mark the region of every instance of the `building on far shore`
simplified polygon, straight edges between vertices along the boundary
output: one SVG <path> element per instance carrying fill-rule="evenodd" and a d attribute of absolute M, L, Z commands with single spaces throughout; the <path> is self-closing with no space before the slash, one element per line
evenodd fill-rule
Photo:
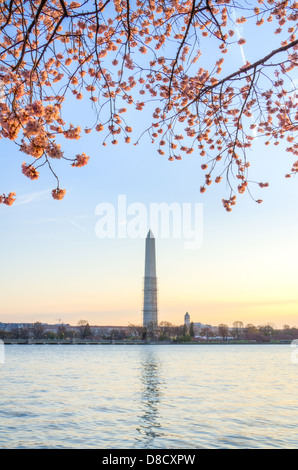
<path fill-rule="evenodd" d="M 204 324 L 200 322 L 192 322 L 196 333 L 199 333 L 200 330 L 204 328 L 210 328 L 211 331 L 217 331 L 217 327 L 212 326 L 208 324 Z M 190 322 L 191 324 L 190 317 L 190 316 L 188 312 L 186 312 L 186 314 L 184 316 L 184 324 L 188 329 L 190 326 Z"/>
<path fill-rule="evenodd" d="M 117 331 L 126 333 L 130 330 L 128 326 L 96 325 L 90 325 L 90 330 L 93 335 L 101 335 L 99 334 L 107 335 L 114 331 L 118 330 Z M 56 334 L 60 327 L 64 327 L 67 331 L 75 333 L 79 331 L 79 327 L 76 325 L 71 325 L 67 323 L 51 324 L 39 322 L 45 334 L 46 333 L 51 333 Z M 34 323 L 18 323 L 0 322 L 0 331 L 3 331 L 9 333 L 15 332 L 17 330 L 27 329 L 30 330 L 34 327 Z"/>

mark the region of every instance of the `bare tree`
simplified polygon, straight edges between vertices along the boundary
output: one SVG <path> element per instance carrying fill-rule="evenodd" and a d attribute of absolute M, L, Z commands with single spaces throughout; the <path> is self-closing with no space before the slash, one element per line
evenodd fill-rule
<path fill-rule="evenodd" d="M 90 326 L 88 321 L 84 320 L 79 320 L 77 325 L 78 327 L 78 331 L 81 339 L 85 339 L 90 336 L 91 336 L 91 331 Z"/>
<path fill-rule="evenodd" d="M 44 326 L 39 322 L 35 322 L 32 326 L 31 330 L 33 337 L 33 338 L 38 339 L 42 338 L 44 335 Z"/>
<path fill-rule="evenodd" d="M 58 328 L 57 329 L 57 335 L 59 339 L 65 339 L 67 336 L 67 329 L 65 325 L 63 324 L 59 324 Z"/>
<path fill-rule="evenodd" d="M 243 332 L 243 330 L 244 326 L 242 321 L 235 321 L 233 324 L 233 326 L 236 338 L 239 339 Z"/>
<path fill-rule="evenodd" d="M 220 336 L 222 336 L 224 342 L 225 341 L 227 340 L 227 337 L 229 333 L 229 329 L 228 325 L 224 324 L 220 324 L 218 327 L 218 331 Z"/>
<path fill-rule="evenodd" d="M 144 336 L 144 339 L 148 339 L 154 341 L 156 341 L 158 338 L 158 325 L 154 322 L 149 322 L 144 329 L 144 331 L 146 334 L 146 336 Z"/>
<path fill-rule="evenodd" d="M 129 330 L 129 335 L 134 337 L 137 338 L 141 339 L 142 335 L 142 334 L 144 330 L 143 326 L 132 324 L 130 322 L 128 326 Z"/>
<path fill-rule="evenodd" d="M 209 327 L 203 327 L 200 331 L 200 333 L 201 335 L 206 337 L 207 341 L 208 341 L 211 336 L 213 336 L 213 333 L 211 328 Z"/>
<path fill-rule="evenodd" d="M 159 337 L 164 340 L 168 340 L 172 338 L 173 337 L 174 329 L 173 324 L 167 321 L 163 321 L 159 323 L 158 328 L 159 333 Z"/>

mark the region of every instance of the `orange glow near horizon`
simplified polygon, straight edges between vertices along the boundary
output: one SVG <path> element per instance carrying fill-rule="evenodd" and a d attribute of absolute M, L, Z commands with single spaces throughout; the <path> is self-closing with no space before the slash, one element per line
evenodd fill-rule
<path fill-rule="evenodd" d="M 159 304 L 159 321 L 168 321 L 175 325 L 183 324 L 186 311 L 190 314 L 190 321 L 216 326 L 222 322 L 231 327 L 234 321 L 241 321 L 245 324 L 251 323 L 257 326 L 269 323 L 280 329 L 285 324 L 292 326 L 298 326 L 297 318 L 298 304 L 298 299 L 285 301 L 259 300 L 243 299 L 243 301 L 214 300 L 194 301 L 185 302 L 183 298 L 179 299 L 169 299 L 161 298 Z M 88 302 L 84 301 L 79 302 L 66 300 L 56 299 L 46 305 L 42 311 L 40 307 L 41 303 L 37 297 L 35 302 L 31 302 L 30 309 L 17 311 L 7 308 L 5 314 L 3 306 L 0 318 L 2 322 L 32 322 L 39 321 L 52 324 L 57 323 L 59 318 L 63 323 L 75 325 L 82 318 L 94 325 L 105 325 L 126 326 L 131 323 L 141 326 L 142 320 L 142 302 L 133 302 L 128 299 L 103 299 L 98 308 L 94 308 L 94 298 Z M 58 302 L 60 306 L 59 312 L 56 307 Z"/>

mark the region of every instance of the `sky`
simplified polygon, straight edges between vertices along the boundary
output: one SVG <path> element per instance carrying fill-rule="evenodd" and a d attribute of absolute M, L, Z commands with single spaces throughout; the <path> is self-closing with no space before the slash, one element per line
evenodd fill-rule
<path fill-rule="evenodd" d="M 200 159 L 194 153 L 178 161 L 170 162 L 156 152 L 156 148 L 145 137 L 137 146 L 120 143 L 116 146 L 102 146 L 99 134 L 83 135 L 79 141 L 64 141 L 64 149 L 68 157 L 84 151 L 90 158 L 88 165 L 82 168 L 72 168 L 64 162 L 54 162 L 61 184 L 68 192 L 62 201 L 53 201 L 50 191 L 56 187 L 55 179 L 46 171 L 42 171 L 39 180 L 31 181 L 21 174 L 21 164 L 26 158 L 13 143 L 2 139 L 0 143 L 0 192 L 16 191 L 17 201 L 10 207 L 0 204 L 1 287 L 0 322 L 27 322 L 68 323 L 75 325 L 82 318 L 94 325 L 115 325 L 142 324 L 142 293 L 145 253 L 145 236 L 150 227 L 149 212 L 152 204 L 175 204 L 181 207 L 199 208 L 198 226 L 199 246 L 188 247 L 186 237 L 175 238 L 171 231 L 166 239 L 155 229 L 157 265 L 159 321 L 168 321 L 177 325 L 183 323 L 185 313 L 189 312 L 191 321 L 215 325 L 222 323 L 230 325 L 235 321 L 260 325 L 269 323 L 278 328 L 286 324 L 298 327 L 297 252 L 298 227 L 297 206 L 298 191 L 297 178 L 287 179 L 283 176 L 291 169 L 293 158 L 282 145 L 265 147 L 262 142 L 256 142 L 249 153 L 252 180 L 269 181 L 270 187 L 263 189 L 253 188 L 254 197 L 263 199 L 263 204 L 256 204 L 248 193 L 237 196 L 238 203 L 230 214 L 224 210 L 221 199 L 228 194 L 225 181 L 217 185 L 211 185 L 203 195 L 198 191 L 203 182 Z M 119 215 L 118 204 L 124 197 L 127 208 L 147 210 L 144 230 L 140 236 L 133 238 L 133 214 Z M 101 207 L 112 207 L 116 213 L 115 236 L 100 238 L 99 227 L 102 220 Z M 91 116 L 85 105 L 76 101 L 66 111 L 74 123 L 84 128 Z M 254 43 L 238 50 L 239 65 L 245 56 L 251 58 L 256 52 Z M 141 129 L 143 114 L 136 111 L 134 127 Z M 264 43 L 264 52 L 272 49 Z"/>

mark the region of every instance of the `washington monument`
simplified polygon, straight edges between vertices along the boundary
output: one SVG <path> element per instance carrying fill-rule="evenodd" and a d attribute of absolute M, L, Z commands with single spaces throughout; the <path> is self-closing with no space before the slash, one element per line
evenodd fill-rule
<path fill-rule="evenodd" d="M 150 324 L 156 324 L 156 326 L 158 322 L 157 313 L 157 287 L 156 268 L 155 245 L 155 239 L 151 230 L 150 229 L 146 237 L 145 258 L 145 265 L 144 288 L 144 293 L 143 316 L 143 326 Z"/>

